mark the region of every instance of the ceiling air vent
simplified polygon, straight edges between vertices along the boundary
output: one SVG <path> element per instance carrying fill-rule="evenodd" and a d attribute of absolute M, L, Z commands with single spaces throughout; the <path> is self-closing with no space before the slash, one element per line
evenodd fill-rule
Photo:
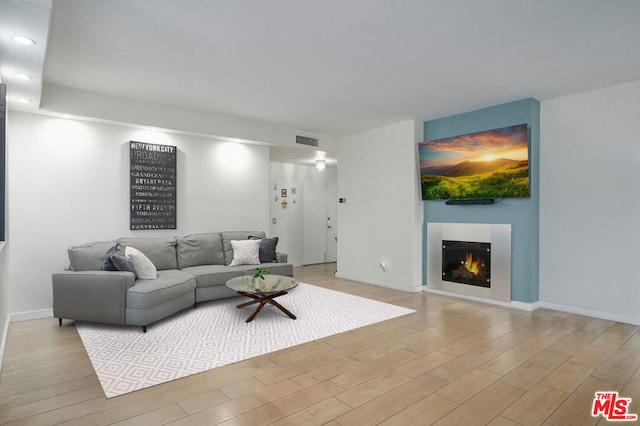
<path fill-rule="evenodd" d="M 318 139 L 302 136 L 296 135 L 296 143 L 311 146 L 318 147 Z"/>

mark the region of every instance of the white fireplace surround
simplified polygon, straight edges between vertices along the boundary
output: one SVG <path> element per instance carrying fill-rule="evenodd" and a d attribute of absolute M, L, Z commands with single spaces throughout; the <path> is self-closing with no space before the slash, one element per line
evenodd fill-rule
<path fill-rule="evenodd" d="M 487 299 L 507 303 L 511 301 L 511 224 L 478 224 L 456 223 L 427 223 L 427 289 L 439 292 L 454 293 L 475 298 Z M 487 288 L 445 281 L 442 280 L 442 244 L 443 240 L 491 243 L 491 287 Z"/>

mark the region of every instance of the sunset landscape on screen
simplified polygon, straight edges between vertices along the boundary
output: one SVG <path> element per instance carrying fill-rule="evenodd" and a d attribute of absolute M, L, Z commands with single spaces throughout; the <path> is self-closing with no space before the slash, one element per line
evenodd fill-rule
<path fill-rule="evenodd" d="M 423 200 L 497 198 L 529 198 L 529 173 L 527 123 L 507 127 L 419 143 L 419 152 L 422 196 Z"/>

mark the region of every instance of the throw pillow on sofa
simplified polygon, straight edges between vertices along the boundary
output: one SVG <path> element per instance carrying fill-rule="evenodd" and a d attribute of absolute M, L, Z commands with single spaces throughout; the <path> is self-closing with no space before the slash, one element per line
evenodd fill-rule
<path fill-rule="evenodd" d="M 112 259 L 112 257 L 119 249 L 118 245 L 116 244 L 107 251 L 104 258 L 102 270 L 109 271 L 117 271 L 118 269 L 115 265 Z"/>
<path fill-rule="evenodd" d="M 251 236 L 250 239 L 260 239 L 259 256 L 261 263 L 271 263 L 276 262 L 276 247 L 279 240 L 279 237 L 267 238 L 263 238 L 261 239 L 257 237 Z"/>
<path fill-rule="evenodd" d="M 126 256 L 124 252 L 118 244 L 116 244 L 108 250 L 104 257 L 103 266 L 102 270 L 109 271 L 126 271 L 131 272 L 135 274 L 135 270 L 132 262 Z"/>
<path fill-rule="evenodd" d="M 232 240 L 231 244 L 233 248 L 233 259 L 229 266 L 250 265 L 256 265 L 260 264 L 259 252 L 260 242 L 262 240 Z"/>
<path fill-rule="evenodd" d="M 261 231 L 222 231 L 220 234 L 222 239 L 225 265 L 229 266 L 233 259 L 233 248 L 230 241 L 237 240 L 247 240 L 252 236 L 260 238 L 266 238 L 266 234 Z"/>
<path fill-rule="evenodd" d="M 154 264 L 140 251 L 130 246 L 127 246 L 124 253 L 127 258 L 132 262 L 135 272 L 137 278 L 143 280 L 152 280 L 158 278 L 157 270 Z"/>
<path fill-rule="evenodd" d="M 119 249 L 111 257 L 112 261 L 118 271 L 126 271 L 131 272 L 135 274 L 135 269 L 133 264 L 129 258 L 127 258 L 123 250 Z"/>

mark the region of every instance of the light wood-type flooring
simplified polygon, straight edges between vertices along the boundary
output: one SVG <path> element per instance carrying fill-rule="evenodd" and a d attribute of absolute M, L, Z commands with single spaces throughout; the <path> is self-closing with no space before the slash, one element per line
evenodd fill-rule
<path fill-rule="evenodd" d="M 415 313 L 106 400 L 72 321 L 64 321 L 63 328 L 52 318 L 10 324 L 0 385 L 0 424 L 31 425 L 301 425 L 516 425 L 578 425 L 605 424 L 604 418 L 590 416 L 595 391 L 618 391 L 621 397 L 632 398 L 630 413 L 640 413 L 640 331 L 636 326 L 544 309 L 529 312 L 428 293 L 407 293 L 335 278 L 335 264 L 296 268 L 294 275 L 300 281 L 415 309 Z"/>

